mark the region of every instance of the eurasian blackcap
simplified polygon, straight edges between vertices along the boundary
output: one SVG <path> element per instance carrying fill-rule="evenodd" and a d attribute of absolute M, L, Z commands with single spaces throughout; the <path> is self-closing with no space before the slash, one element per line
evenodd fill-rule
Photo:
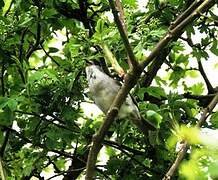
<path fill-rule="evenodd" d="M 86 72 L 89 88 L 90 93 L 95 103 L 104 113 L 106 115 L 108 111 L 121 86 L 119 84 L 117 81 L 110 77 L 102 71 L 100 67 L 96 65 L 91 65 L 86 67 Z M 122 105 L 119 111 L 118 116 L 119 119 L 130 119 L 143 133 L 147 135 L 148 130 L 155 130 L 156 128 L 149 122 L 141 118 L 139 111 L 137 107 L 134 103 L 130 95 L 128 95 L 126 99 Z"/>

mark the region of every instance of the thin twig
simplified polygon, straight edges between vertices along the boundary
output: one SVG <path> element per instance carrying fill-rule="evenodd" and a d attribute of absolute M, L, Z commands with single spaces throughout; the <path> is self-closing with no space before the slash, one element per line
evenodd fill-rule
<path fill-rule="evenodd" d="M 25 72 L 22 71 L 24 71 L 23 66 L 23 48 L 24 40 L 26 33 L 28 29 L 29 28 L 26 28 L 22 31 L 21 36 L 19 47 L 19 53 L 18 57 L 20 65 L 18 65 L 18 70 L 21 77 L 23 83 L 25 84 L 26 82 Z"/>
<path fill-rule="evenodd" d="M 3 58 L 2 61 L 1 76 L 1 83 L 2 95 L 4 98 L 5 94 L 5 85 L 4 80 L 5 66 L 5 58 Z"/>
<path fill-rule="evenodd" d="M 157 44 L 153 50 L 147 58 L 140 64 L 141 68 L 142 69 L 143 69 L 153 61 L 153 60 L 166 45 L 175 38 L 180 36 L 183 32 L 183 30 L 188 24 L 196 19 L 199 15 L 207 10 L 215 4 L 216 0 L 205 0 L 207 1 L 203 1 L 196 9 L 193 9 L 193 12 L 188 16 L 184 19 L 179 20 L 180 23 L 172 29 L 170 28 L 168 32 Z M 196 2 L 197 1 L 193 2 L 196 3 Z"/>
<path fill-rule="evenodd" d="M 41 38 L 41 26 L 40 22 L 41 18 L 41 12 L 42 8 L 41 5 L 38 5 L 37 21 L 37 25 L 36 38 L 35 44 L 32 46 L 30 48 L 26 54 L 26 59 L 30 59 L 29 58 L 35 50 L 37 50 L 39 45 L 41 45 L 39 44 L 45 40 L 40 40 Z"/>
<path fill-rule="evenodd" d="M 197 0 L 193 2 L 182 14 L 178 16 L 176 20 L 171 24 L 170 29 L 173 29 L 174 28 L 179 24 L 193 12 L 193 10 L 194 10 L 204 1 L 202 0 Z"/>
<path fill-rule="evenodd" d="M 198 69 L 206 84 L 208 92 L 208 94 L 212 94 L 215 93 L 214 89 L 207 76 L 205 72 L 202 64 L 200 60 L 197 61 L 198 65 Z M 194 44 L 191 38 L 187 37 L 188 38 L 181 37 L 179 38 L 187 42 L 189 46 L 193 48 L 194 47 L 200 50 L 202 50 L 202 47 L 199 45 Z M 205 46 L 205 47 L 210 44 L 210 42 L 206 45 Z"/>
<path fill-rule="evenodd" d="M 117 10 L 119 10 L 116 6 L 114 1 L 113 0 L 109 0 L 109 3 L 111 7 L 113 15 L 114 15 L 114 19 L 116 23 L 118 29 L 121 37 L 123 41 L 125 47 L 130 60 L 133 67 L 137 69 L 138 67 L 138 63 L 133 52 L 132 46 L 131 45 L 129 41 L 127 36 L 127 32 L 125 28 L 124 22 L 123 18 L 121 21 L 119 14 L 118 15 L 119 11 Z M 118 4 L 120 4 L 119 2 Z M 123 23 L 122 21 L 123 19 Z"/>
<path fill-rule="evenodd" d="M 214 89 L 207 76 L 205 72 L 202 64 L 200 60 L 196 62 L 198 62 L 198 65 L 199 71 L 203 78 L 206 84 L 208 92 L 208 94 L 212 94 L 215 93 Z"/>
<path fill-rule="evenodd" d="M 61 65 L 48 53 L 43 46 L 41 42 L 40 45 L 40 46 L 48 58 L 49 57 L 57 66 L 61 67 Z M 66 72 L 71 72 L 69 69 L 63 68 Z"/>
<path fill-rule="evenodd" d="M 147 170 L 153 173 L 158 173 L 157 171 L 146 166 L 134 157 L 136 155 L 134 152 L 132 156 L 130 153 L 129 152 L 133 151 L 138 151 L 133 149 L 132 149 L 123 145 L 120 145 L 114 142 L 112 142 L 104 140 L 104 144 L 105 142 L 109 143 L 106 145 L 108 145 L 119 150 L 126 155 L 132 159 L 146 170 Z M 140 155 L 142 155 L 146 154 L 144 153 L 142 154 Z M 128 152 L 126 151 L 130 151 Z"/>
<path fill-rule="evenodd" d="M 40 118 L 38 119 L 42 119 L 42 120 L 47 122 L 60 128 L 76 133 L 79 133 L 76 131 L 74 131 L 70 128 L 66 126 L 56 123 L 52 120 L 47 119 L 45 116 L 46 115 L 40 115 L 36 113 L 32 112 L 26 112 L 17 110 L 14 112 L 28 115 L 30 115 Z M 53 115 L 47 115 L 50 116 L 59 122 L 59 123 L 66 124 L 64 121 L 57 117 Z M 77 128 L 79 128 L 78 125 Z"/>
<path fill-rule="evenodd" d="M 184 141 L 184 142 L 179 153 L 178 154 L 176 159 L 172 166 L 170 167 L 169 171 L 168 171 L 163 179 L 164 180 L 170 180 L 173 176 L 175 173 L 181 162 L 184 158 L 185 154 L 187 153 L 188 147 L 189 146 L 187 141 Z M 215 96 L 207 107 L 208 108 L 205 108 L 197 124 L 196 123 L 196 127 L 200 128 L 205 122 L 208 116 L 212 111 L 216 105 L 218 101 L 218 94 L 217 92 L 216 96 Z"/>
<path fill-rule="evenodd" d="M 14 134 L 21 139 L 27 143 L 29 143 L 33 145 L 34 147 L 38 147 L 48 151 L 53 152 L 65 157 L 73 159 L 71 158 L 75 158 L 72 154 L 64 151 L 54 150 L 56 149 L 50 149 L 43 144 L 38 144 L 40 143 L 34 144 L 33 144 L 31 140 L 27 138 L 19 132 L 18 132 L 14 129 L 10 127 L 5 126 L 0 124 L 0 128 L 1 127 L 5 129 L 8 130 L 12 133 Z"/>
<path fill-rule="evenodd" d="M 116 148 L 123 149 L 134 154 L 135 155 L 144 155 L 145 153 L 145 152 L 134 149 L 122 144 L 117 143 L 117 142 L 106 140 L 105 141 L 104 139 L 103 144 L 106 145 Z"/>
<path fill-rule="evenodd" d="M 172 30 L 167 33 L 164 37 L 156 46 L 145 61 L 140 64 L 141 68 L 137 68 L 137 71 L 134 67 L 131 72 L 126 75 L 124 84 L 122 86 L 114 100 L 106 116 L 105 120 L 102 125 L 98 131 L 93 137 L 93 143 L 89 153 L 86 170 L 86 175 L 85 179 L 88 180 L 92 180 L 94 176 L 95 165 L 97 158 L 97 156 L 101 148 L 101 144 L 109 128 L 113 122 L 115 117 L 116 117 L 121 106 L 127 96 L 129 92 L 135 85 L 140 76 L 140 75 L 145 67 L 146 66 L 152 62 L 154 58 L 158 56 L 162 49 L 172 40 L 177 37 L 181 35 L 183 31 L 182 30 L 199 15 L 199 12 L 203 12 L 205 11 L 213 5 L 214 5 L 216 1 L 214 0 L 207 0 L 202 3 L 200 7 L 195 10 L 192 14 L 185 19 Z M 109 1 L 113 8 L 112 8 L 115 15 L 118 16 L 117 12 L 115 11 L 114 2 L 110 0 L 111 1 Z M 120 24 L 120 22 L 118 17 L 114 19 L 119 22 Z M 123 31 L 123 28 L 121 26 L 121 32 L 125 35 Z M 127 38 L 126 35 L 125 38 Z"/>

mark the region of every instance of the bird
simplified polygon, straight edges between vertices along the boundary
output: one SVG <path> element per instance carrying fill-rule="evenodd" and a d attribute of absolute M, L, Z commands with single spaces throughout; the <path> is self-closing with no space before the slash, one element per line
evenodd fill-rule
<path fill-rule="evenodd" d="M 112 103 L 121 87 L 121 84 L 116 80 L 112 78 L 103 72 L 99 65 L 90 65 L 85 68 L 90 94 L 95 103 L 104 114 L 107 114 L 108 110 L 109 110 Z M 135 126 L 145 134 L 147 135 L 149 130 L 153 131 L 157 129 L 156 128 L 152 123 L 147 120 L 143 119 L 141 116 L 138 108 L 134 102 L 130 95 L 128 95 L 122 105 L 118 113 L 118 118 L 121 119 L 130 119 Z"/>

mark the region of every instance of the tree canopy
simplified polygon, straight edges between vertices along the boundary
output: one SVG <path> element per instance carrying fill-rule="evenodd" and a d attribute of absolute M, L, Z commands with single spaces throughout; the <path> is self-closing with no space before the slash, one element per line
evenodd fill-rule
<path fill-rule="evenodd" d="M 218 52 L 218 20 L 216 0 L 150 0 L 146 1 L 126 0 L 19 0 L 0 0 L 0 136 L 0 171 L 2 180 L 9 179 L 62 179 L 66 180 L 79 179 L 120 179 L 124 180 L 165 179 L 218 179 L 218 146 L 217 141 L 218 113 L 216 109 L 218 98 L 218 87 L 211 80 L 216 79 L 218 64 L 217 60 Z M 88 62 L 99 65 L 106 74 L 119 81 L 122 85 L 107 115 L 87 115 L 86 110 L 93 102 L 89 95 L 85 71 Z M 141 116 L 155 125 L 156 131 L 149 131 L 146 136 L 126 118 L 121 120 L 116 118 L 119 109 L 130 92 L 138 106 Z M 210 74 L 206 69 L 210 67 Z"/>

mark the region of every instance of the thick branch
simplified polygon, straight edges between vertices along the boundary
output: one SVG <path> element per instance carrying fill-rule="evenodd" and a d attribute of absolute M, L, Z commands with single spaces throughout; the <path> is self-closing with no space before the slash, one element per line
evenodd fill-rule
<path fill-rule="evenodd" d="M 163 179 L 164 180 L 170 180 L 175 173 L 182 160 L 183 160 L 186 153 L 188 149 L 188 142 L 186 141 L 184 141 L 184 143 L 182 147 L 181 148 L 180 152 L 179 152 L 175 161 Z M 200 128 L 205 122 L 208 116 L 212 111 L 218 102 L 218 94 L 217 92 L 216 96 L 215 96 L 207 107 L 208 108 L 205 108 L 197 124 L 196 123 L 196 127 Z"/>
<path fill-rule="evenodd" d="M 171 24 L 170 29 L 172 29 L 176 27 L 178 25 L 186 18 L 203 2 L 203 0 L 199 0 L 201 1 L 194 1 L 182 14 L 178 16 L 176 20 Z"/>
<path fill-rule="evenodd" d="M 165 36 L 157 45 L 145 61 L 140 65 L 142 67 L 135 66 L 138 68 L 133 68 L 132 71 L 127 74 L 125 78 L 125 81 L 113 102 L 108 112 L 105 120 L 100 128 L 96 134 L 93 138 L 93 143 L 89 153 L 87 164 L 87 168 L 85 180 L 92 180 L 94 175 L 95 165 L 97 158 L 97 156 L 101 148 L 101 144 L 110 126 L 114 120 L 115 116 L 116 117 L 121 106 L 128 94 L 130 90 L 134 87 L 142 72 L 145 66 L 147 66 L 154 58 L 158 56 L 161 50 L 162 49 L 172 40 L 182 34 L 184 28 L 191 22 L 201 13 L 205 11 L 213 5 L 215 4 L 215 0 L 207 0 L 209 1 L 204 1 L 198 9 L 197 9 L 177 26 L 172 30 L 168 32 Z M 117 12 L 116 13 L 115 8 L 113 8 L 112 7 L 114 14 L 118 17 L 114 19 L 120 23 Z M 109 1 L 112 6 L 113 7 L 115 7 L 114 6 L 113 1 Z M 121 32 L 125 35 L 123 32 L 123 28 L 121 26 Z"/>
<path fill-rule="evenodd" d="M 94 135 L 93 140 L 93 144 L 91 148 L 89 153 L 87 165 L 86 180 L 92 180 L 94 175 L 95 163 L 97 159 L 97 155 L 100 150 L 101 146 L 101 144 L 109 128 L 113 122 L 115 117 L 116 117 L 121 106 L 128 94 L 131 89 L 135 84 L 137 79 L 139 79 L 140 73 L 142 72 L 138 71 L 134 71 L 134 72 L 127 74 L 125 78 L 125 82 L 121 88 L 111 106 L 111 107 L 108 112 L 106 118 L 104 122 L 96 134 Z"/>
<path fill-rule="evenodd" d="M 142 86 L 145 87 L 149 87 L 152 82 L 158 71 L 161 67 L 164 62 L 170 51 L 169 48 L 163 48 L 165 49 L 161 51 L 158 57 L 154 60 L 149 68 L 149 69 L 142 81 Z"/>
<path fill-rule="evenodd" d="M 159 41 L 153 50 L 147 58 L 140 64 L 143 69 L 152 61 L 167 44 L 175 38 L 180 36 L 183 32 L 183 30 L 188 24 L 196 19 L 199 15 L 203 13 L 207 10 L 212 6 L 214 5 L 216 1 L 214 0 L 207 0 L 205 1 L 204 1 L 192 12 L 187 18 L 179 20 L 180 22 L 175 28 L 169 29 L 168 33 Z M 196 2 L 197 1 L 193 2 L 196 3 Z"/>

